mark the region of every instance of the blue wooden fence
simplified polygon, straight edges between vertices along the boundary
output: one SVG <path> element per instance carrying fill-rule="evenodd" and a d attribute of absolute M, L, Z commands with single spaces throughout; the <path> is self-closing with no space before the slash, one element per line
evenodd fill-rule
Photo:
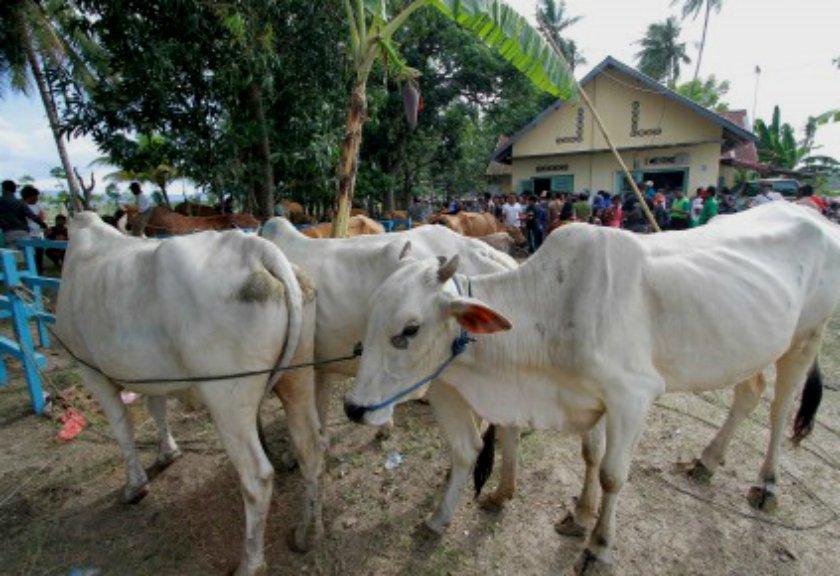
<path fill-rule="evenodd" d="M 21 252 L 9 249 L 0 249 L 0 284 L 5 289 L 0 298 L 0 319 L 11 318 L 15 340 L 0 336 L 0 386 L 8 384 L 8 376 L 5 363 L 7 357 L 11 356 L 21 361 L 33 408 L 37 414 L 42 414 L 45 406 L 44 396 L 38 369 L 46 368 L 46 359 L 43 354 L 37 351 L 30 329 L 30 322 L 34 322 L 37 328 L 38 342 L 41 347 L 48 347 L 50 343 L 46 325 L 54 322 L 54 316 L 45 310 L 43 303 L 43 288 L 58 289 L 60 279 L 43 277 L 38 275 L 35 263 L 35 250 L 49 248 L 66 249 L 67 242 L 33 239 L 21 239 L 15 243 L 22 249 L 23 268 L 19 267 L 18 262 L 21 256 Z M 31 292 L 31 298 L 24 298 L 18 293 L 22 287 Z"/>

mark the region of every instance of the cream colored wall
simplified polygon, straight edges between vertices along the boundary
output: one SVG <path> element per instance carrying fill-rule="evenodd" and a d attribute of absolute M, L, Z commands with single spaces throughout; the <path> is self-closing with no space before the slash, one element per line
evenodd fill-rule
<path fill-rule="evenodd" d="M 611 153 L 607 152 L 587 154 L 576 154 L 565 156 L 514 159 L 512 163 L 514 190 L 518 190 L 518 185 L 521 180 L 537 177 L 547 177 L 572 174 L 574 178 L 574 188 L 576 192 L 587 188 L 591 191 L 604 190 L 612 192 L 617 191 L 616 174 L 621 168 Z M 630 170 L 650 171 L 689 168 L 687 190 L 692 195 L 696 188 L 718 184 L 720 145 L 715 142 L 690 146 L 622 152 L 622 157 Z M 687 159 L 686 163 L 675 165 L 648 165 L 648 159 L 652 157 L 675 156 L 684 155 Z M 537 166 L 568 164 L 568 170 L 559 172 L 537 172 Z"/>
<path fill-rule="evenodd" d="M 654 146 L 713 141 L 722 139 L 722 128 L 688 108 L 673 101 L 660 94 L 651 93 L 648 89 L 635 90 L 632 86 L 641 87 L 635 80 L 612 69 L 608 69 L 600 74 L 584 88 L 592 99 L 615 145 L 619 148 Z M 574 136 L 578 109 L 584 103 L 566 104 L 551 113 L 513 145 L 513 158 L 536 155 L 544 155 L 606 149 L 607 145 L 588 110 L 584 111 L 583 141 L 572 143 L 556 143 L 557 137 Z M 633 101 L 640 101 L 640 114 L 639 129 L 661 128 L 661 135 L 631 136 L 631 106 Z"/>
<path fill-rule="evenodd" d="M 738 171 L 735 167 L 723 165 L 720 168 L 720 175 L 724 180 L 724 185 L 730 188 L 734 188 Z"/>

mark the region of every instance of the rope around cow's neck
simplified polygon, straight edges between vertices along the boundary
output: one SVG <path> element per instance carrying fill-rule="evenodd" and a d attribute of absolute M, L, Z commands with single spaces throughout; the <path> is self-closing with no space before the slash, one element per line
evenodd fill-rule
<path fill-rule="evenodd" d="M 49 325 L 45 325 L 48 331 L 65 351 L 77 362 L 116 383 L 123 385 L 157 385 L 179 383 L 222 381 L 252 376 L 265 375 L 272 376 L 277 373 L 310 367 L 316 367 L 350 360 L 360 357 L 363 351 L 361 343 L 355 345 L 350 355 L 330 359 L 283 366 L 277 364 L 268 369 L 254 370 L 228 374 L 182 377 L 135 379 L 116 378 L 102 371 L 99 367 L 84 359 L 72 351 Z M 14 287 L 19 296 L 25 300 L 31 300 L 25 289 Z"/>

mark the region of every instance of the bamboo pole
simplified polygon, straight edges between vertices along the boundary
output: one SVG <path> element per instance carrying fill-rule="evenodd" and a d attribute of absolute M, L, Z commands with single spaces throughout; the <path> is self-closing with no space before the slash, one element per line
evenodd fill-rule
<path fill-rule="evenodd" d="M 656 232 L 661 232 L 661 229 L 657 223 L 653 214 L 648 207 L 643 196 L 619 152 L 614 145 L 598 113 L 589 97 L 577 80 L 573 78 L 575 86 L 582 99 L 592 115 L 606 142 L 619 164 L 634 193 L 641 205 L 642 209 L 652 228 Z M 554 40 L 544 27 L 540 25 L 540 30 L 547 41 L 552 48 L 559 57 L 563 58 L 562 53 Z"/>

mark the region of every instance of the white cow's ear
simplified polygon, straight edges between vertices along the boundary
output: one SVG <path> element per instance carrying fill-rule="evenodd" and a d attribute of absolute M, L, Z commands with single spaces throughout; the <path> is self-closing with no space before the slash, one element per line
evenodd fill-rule
<path fill-rule="evenodd" d="M 464 329 L 471 333 L 478 334 L 491 334 L 512 329 L 512 324 L 504 316 L 477 300 L 469 298 L 460 298 L 452 300 L 449 304 L 449 312 Z"/>

